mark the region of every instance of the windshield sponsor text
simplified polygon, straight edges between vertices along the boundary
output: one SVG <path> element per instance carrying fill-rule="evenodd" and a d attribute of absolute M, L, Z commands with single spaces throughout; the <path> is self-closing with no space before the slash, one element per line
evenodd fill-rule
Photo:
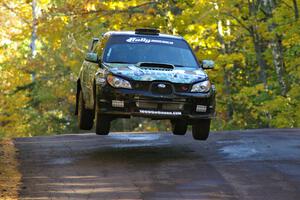
<path fill-rule="evenodd" d="M 171 41 L 161 40 L 156 39 L 142 38 L 131 37 L 127 39 L 126 42 L 131 43 L 145 43 L 147 44 L 152 43 L 167 44 L 172 45 L 175 43 Z"/>

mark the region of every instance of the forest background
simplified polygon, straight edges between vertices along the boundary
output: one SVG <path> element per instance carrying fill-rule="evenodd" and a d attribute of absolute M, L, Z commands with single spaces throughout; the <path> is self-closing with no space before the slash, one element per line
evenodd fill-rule
<path fill-rule="evenodd" d="M 151 0 L 128 0 L 118 1 L 96 0 L 1 0 L 0 6 L 0 138 L 7 137 L 44 135 L 75 132 L 79 132 L 74 114 L 76 85 L 77 76 L 92 37 L 101 37 L 102 33 L 111 30 L 132 30 L 143 27 L 158 28 L 161 32 L 183 36 L 190 44 L 199 59 L 213 59 L 216 63 L 215 69 L 208 72 L 217 89 L 217 118 L 213 121 L 212 130 L 221 130 L 259 128 L 285 128 L 300 127 L 300 37 L 299 0 Z M 158 123 L 145 119 L 135 118 L 128 120 L 116 120 L 113 126 L 114 131 L 169 130 L 170 126 L 166 120 Z"/>

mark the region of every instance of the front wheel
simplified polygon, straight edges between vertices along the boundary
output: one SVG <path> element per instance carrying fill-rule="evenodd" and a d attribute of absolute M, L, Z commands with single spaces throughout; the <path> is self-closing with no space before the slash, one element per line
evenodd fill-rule
<path fill-rule="evenodd" d="M 95 131 L 97 135 L 108 135 L 110 130 L 110 124 L 111 120 L 110 120 L 109 116 L 101 114 L 102 113 L 96 112 L 96 120 L 95 118 L 96 124 L 96 131 Z"/>
<path fill-rule="evenodd" d="M 202 120 L 197 120 L 192 126 L 192 130 L 193 138 L 196 140 L 207 140 L 207 139 L 209 135 L 210 129 L 210 125 L 211 119 L 200 119 Z"/>
<path fill-rule="evenodd" d="M 174 135 L 185 135 L 187 130 L 187 122 L 183 120 L 171 120 L 172 127 L 172 131 Z"/>

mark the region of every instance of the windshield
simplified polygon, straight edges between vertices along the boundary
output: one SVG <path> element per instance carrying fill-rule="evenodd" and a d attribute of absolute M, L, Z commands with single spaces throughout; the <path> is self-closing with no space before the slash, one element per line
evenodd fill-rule
<path fill-rule="evenodd" d="M 194 56 L 188 45 L 184 40 L 168 38 L 145 36 L 147 37 L 116 35 L 111 37 L 104 52 L 104 62 L 111 63 L 126 63 L 135 64 L 140 62 L 155 63 L 172 64 L 176 66 L 193 67 L 199 67 Z"/>

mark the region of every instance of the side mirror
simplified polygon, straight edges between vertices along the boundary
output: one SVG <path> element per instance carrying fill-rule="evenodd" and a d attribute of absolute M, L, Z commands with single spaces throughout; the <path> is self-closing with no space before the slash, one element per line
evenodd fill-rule
<path fill-rule="evenodd" d="M 99 63 L 99 59 L 97 53 L 87 53 L 85 59 L 87 61 L 95 63 Z"/>
<path fill-rule="evenodd" d="M 214 61 L 210 60 L 203 60 L 202 63 L 202 68 L 205 69 L 213 69 L 215 64 Z"/>

